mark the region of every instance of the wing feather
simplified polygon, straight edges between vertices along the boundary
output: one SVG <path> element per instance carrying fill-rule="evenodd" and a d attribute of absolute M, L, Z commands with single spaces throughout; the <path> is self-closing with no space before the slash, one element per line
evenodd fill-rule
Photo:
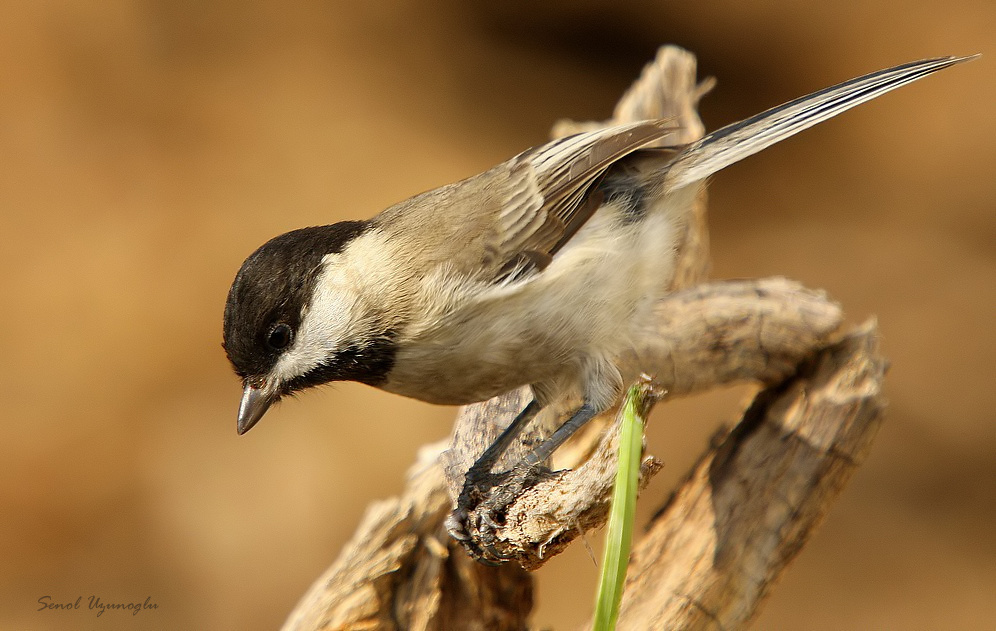
<path fill-rule="evenodd" d="M 668 135 L 673 129 L 666 120 L 637 122 L 570 136 L 526 151 L 507 163 L 507 188 L 495 223 L 493 245 L 489 250 L 496 259 L 499 280 L 522 272 L 523 268 L 540 269 L 584 224 L 601 204 L 601 198 L 593 193 L 593 185 L 616 161 Z"/>

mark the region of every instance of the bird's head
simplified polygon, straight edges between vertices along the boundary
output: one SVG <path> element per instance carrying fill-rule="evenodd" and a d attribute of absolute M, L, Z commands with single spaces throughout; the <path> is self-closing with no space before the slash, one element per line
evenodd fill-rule
<path fill-rule="evenodd" d="M 353 380 L 374 384 L 384 378 L 394 359 L 389 340 L 383 337 L 371 339 L 362 304 L 350 279 L 349 245 L 370 228 L 370 222 L 350 221 L 332 225 L 295 230 L 271 239 L 246 259 L 232 284 L 225 307 L 223 347 L 244 388 L 238 415 L 238 433 L 244 434 L 259 421 L 270 406 L 283 396 L 308 387 L 339 380 Z"/>

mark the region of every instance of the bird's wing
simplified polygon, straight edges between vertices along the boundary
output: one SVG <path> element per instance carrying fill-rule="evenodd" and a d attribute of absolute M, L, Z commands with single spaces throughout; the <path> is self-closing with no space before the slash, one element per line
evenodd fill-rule
<path fill-rule="evenodd" d="M 489 202 L 494 205 L 482 215 L 487 218 L 484 265 L 484 273 L 500 280 L 545 268 L 552 258 L 590 218 L 602 201 L 594 184 L 615 162 L 659 140 L 669 133 L 668 121 L 643 121 L 580 134 L 555 141 L 527 151 L 503 165 L 505 179 L 503 193 Z M 976 56 L 935 58 L 905 64 L 859 77 L 794 100 L 715 131 L 690 144 L 672 148 L 673 153 L 662 161 L 661 174 L 665 188 L 673 190 L 701 181 L 717 171 L 795 134 L 860 104 L 940 70 Z"/>
<path fill-rule="evenodd" d="M 507 179 L 487 244 L 487 267 L 495 270 L 497 279 L 544 268 L 555 254 L 585 223 L 600 205 L 602 200 L 591 187 L 615 161 L 668 135 L 673 129 L 666 120 L 631 123 L 566 137 L 526 151 L 505 164 Z"/>

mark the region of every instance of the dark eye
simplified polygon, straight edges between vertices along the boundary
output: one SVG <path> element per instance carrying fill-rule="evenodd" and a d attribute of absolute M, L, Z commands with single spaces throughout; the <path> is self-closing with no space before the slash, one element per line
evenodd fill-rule
<path fill-rule="evenodd" d="M 293 332 L 290 326 L 284 323 L 278 323 L 272 326 L 266 338 L 266 344 L 270 349 L 279 351 L 287 347 L 291 342 L 293 338 Z"/>

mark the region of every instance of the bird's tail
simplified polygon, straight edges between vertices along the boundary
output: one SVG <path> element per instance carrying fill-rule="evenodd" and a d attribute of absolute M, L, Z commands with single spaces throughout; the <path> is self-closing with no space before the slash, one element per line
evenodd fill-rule
<path fill-rule="evenodd" d="M 862 76 L 788 102 L 736 123 L 721 128 L 684 147 L 670 163 L 665 181 L 668 188 L 673 190 L 700 181 L 723 168 L 760 151 L 769 146 L 858 105 L 952 65 L 973 59 L 979 55 L 962 57 L 943 57 L 912 62 Z"/>

